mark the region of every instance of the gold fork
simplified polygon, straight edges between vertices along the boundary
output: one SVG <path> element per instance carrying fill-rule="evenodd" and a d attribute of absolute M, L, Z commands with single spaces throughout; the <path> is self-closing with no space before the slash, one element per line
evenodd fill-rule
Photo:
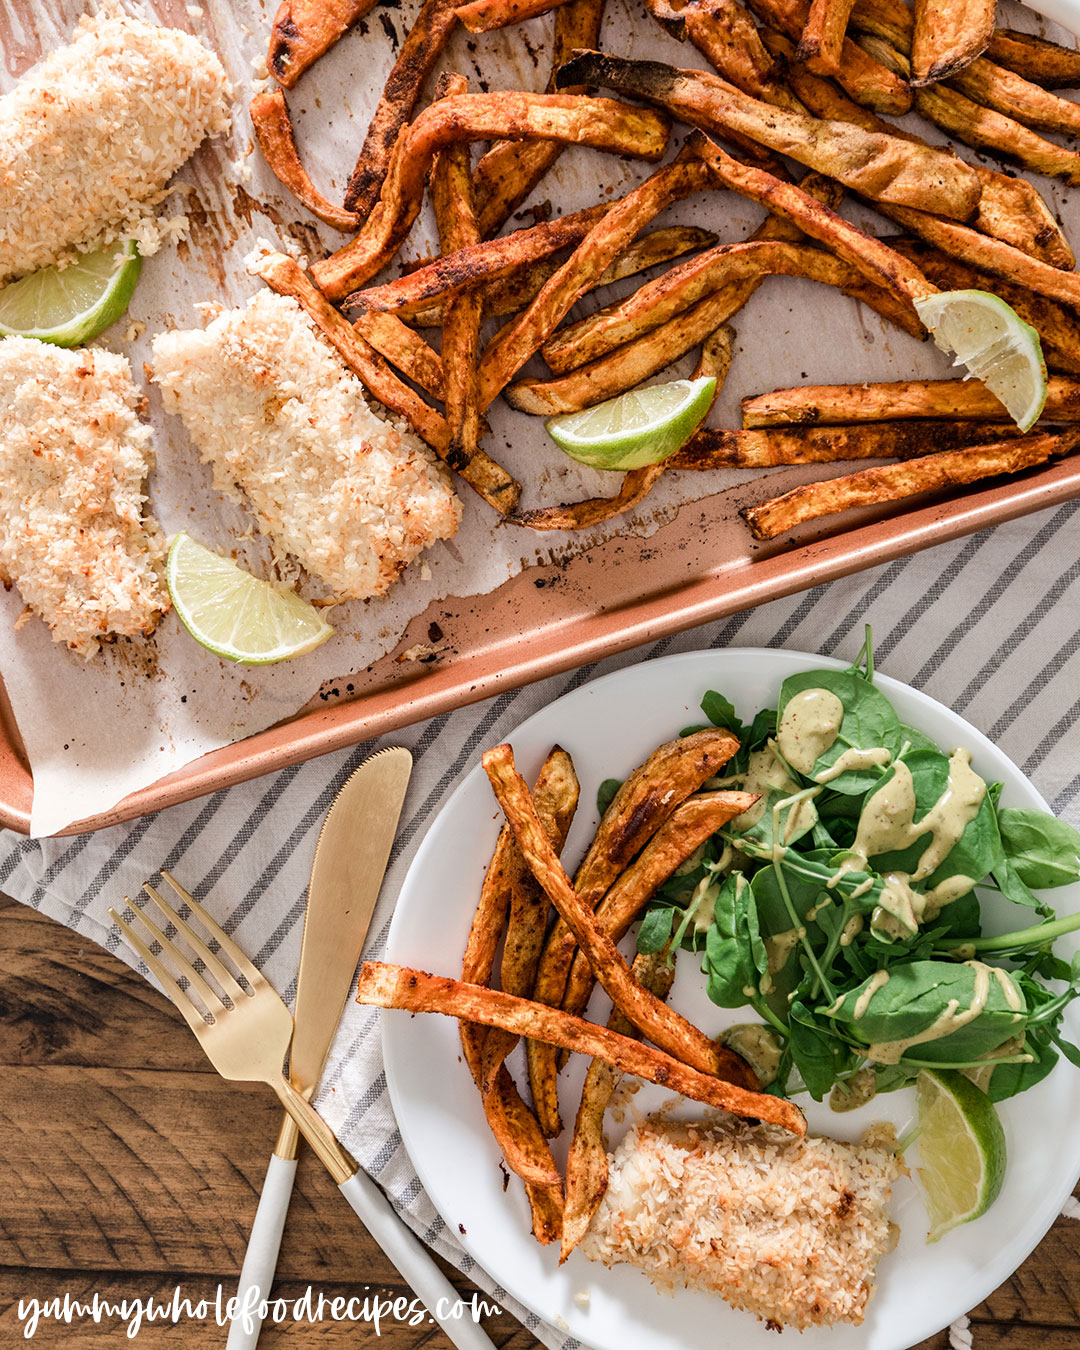
<path fill-rule="evenodd" d="M 125 896 L 125 901 L 190 988 L 186 989 L 127 921 L 111 907 L 108 912 L 129 946 L 143 959 L 192 1030 L 216 1070 L 227 1080 L 264 1082 L 271 1087 L 367 1229 L 413 1287 L 431 1315 L 460 1350 L 493 1350 L 491 1341 L 463 1310 L 460 1298 L 421 1243 L 400 1220 L 382 1193 L 338 1142 L 323 1119 L 289 1081 L 281 1069 L 293 1034 L 293 1020 L 286 1005 L 252 962 L 196 900 L 165 870 L 161 876 L 218 944 L 218 955 L 148 882 L 143 889 L 204 968 L 201 972 L 157 923 Z M 227 967 L 221 956 L 232 962 L 240 978 Z"/>

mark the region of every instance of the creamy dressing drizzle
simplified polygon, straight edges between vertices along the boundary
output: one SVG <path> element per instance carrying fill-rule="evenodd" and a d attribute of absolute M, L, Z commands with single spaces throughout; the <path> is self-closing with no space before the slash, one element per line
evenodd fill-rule
<path fill-rule="evenodd" d="M 789 765 L 802 774 L 809 776 L 817 759 L 829 750 L 837 738 L 844 716 L 843 704 L 836 695 L 824 689 L 812 688 L 800 692 L 789 700 L 777 729 L 776 741 L 780 753 Z"/>
<path fill-rule="evenodd" d="M 876 972 L 871 978 L 857 1000 L 854 1009 L 853 1016 L 856 1021 L 863 1017 L 873 996 L 889 981 L 889 972 L 883 969 Z"/>
<path fill-rule="evenodd" d="M 832 765 L 813 776 L 813 782 L 825 785 L 849 770 L 862 770 L 872 767 L 889 765 L 891 758 L 890 752 L 885 747 L 874 747 L 866 749 L 852 747 L 842 753 Z"/>
<path fill-rule="evenodd" d="M 774 974 L 778 972 L 784 967 L 793 948 L 806 934 L 805 927 L 793 928 L 764 939 L 764 943 L 767 954 L 767 969 L 770 974 Z"/>
<path fill-rule="evenodd" d="M 750 808 L 733 819 L 730 826 L 732 832 L 741 833 L 750 829 L 759 822 L 766 808 L 768 793 L 773 788 L 789 793 L 798 792 L 799 786 L 792 778 L 770 742 L 764 747 L 751 752 L 747 773 L 710 780 L 709 786 L 715 788 L 741 786 L 744 792 L 759 794 L 759 800 Z"/>
<path fill-rule="evenodd" d="M 922 1031 L 910 1037 L 871 1045 L 865 1052 L 868 1059 L 885 1064 L 897 1064 L 907 1050 L 917 1045 L 944 1038 L 975 1020 L 985 1009 L 989 995 L 992 975 L 996 974 L 999 980 L 1004 973 L 981 962 L 973 960 L 963 963 L 974 971 L 975 976 L 972 997 L 968 1006 L 961 1010 L 958 999 L 950 999 L 940 1016 Z"/>

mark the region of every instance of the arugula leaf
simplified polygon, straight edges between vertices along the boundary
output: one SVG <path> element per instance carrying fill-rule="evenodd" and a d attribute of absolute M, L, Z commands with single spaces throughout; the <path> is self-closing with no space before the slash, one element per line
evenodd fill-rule
<path fill-rule="evenodd" d="M 610 778 L 604 780 L 600 785 L 597 792 L 596 803 L 598 812 L 602 818 L 622 785 L 622 781 Z"/>
<path fill-rule="evenodd" d="M 1044 812 L 1028 809 L 1004 808 L 998 812 L 998 821 L 1003 848 L 1017 875 L 1028 886 L 1036 889 L 1062 886 L 1080 879 L 1080 834 L 1071 826 Z"/>
<path fill-rule="evenodd" d="M 1055 1066 L 1059 1057 L 1044 1029 L 1034 1029 L 1025 1036 L 1024 1052 L 1036 1056 L 1031 1063 L 1000 1063 L 995 1066 L 985 1090 L 992 1103 L 1000 1102 L 1027 1090 L 1048 1076 Z"/>
<path fill-rule="evenodd" d="M 1051 918 L 1054 914 L 1054 910 L 1033 893 L 1020 875 L 1011 859 L 1006 854 L 993 872 L 993 879 L 1004 897 L 1014 903 L 1034 909 L 1044 917 Z"/>

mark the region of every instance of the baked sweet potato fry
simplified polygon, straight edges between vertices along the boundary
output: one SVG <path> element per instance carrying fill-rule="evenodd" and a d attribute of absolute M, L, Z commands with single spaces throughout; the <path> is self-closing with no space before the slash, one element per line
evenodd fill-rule
<path fill-rule="evenodd" d="M 976 208 L 982 188 L 973 169 L 947 152 L 841 122 L 821 120 L 804 113 L 774 107 L 748 95 L 716 76 L 699 70 L 683 70 L 657 62 L 627 60 L 599 52 L 579 53 L 558 74 L 557 83 L 599 85 L 655 103 L 682 121 L 724 137 L 733 131 L 829 176 L 870 198 L 910 205 L 966 221 Z"/>
<path fill-rule="evenodd" d="M 1015 163 L 1040 174 L 1061 179 L 1073 186 L 1080 182 L 1080 153 L 1057 145 L 1014 119 L 974 101 L 948 85 L 937 84 L 917 91 L 915 97 L 916 107 L 920 114 L 963 143 Z"/>
<path fill-rule="evenodd" d="M 996 5 L 996 0 L 914 0 L 914 27 L 912 45 L 912 87 L 922 87 L 950 77 L 961 71 L 985 50 L 993 34 Z"/>
<path fill-rule="evenodd" d="M 249 112 L 260 148 L 268 165 L 279 180 L 299 202 L 325 223 L 346 233 L 356 231 L 361 219 L 353 213 L 332 203 L 318 191 L 301 163 L 284 94 L 280 88 L 258 93 L 251 101 Z"/>
<path fill-rule="evenodd" d="M 459 95 L 430 105 L 397 139 L 379 199 L 358 234 L 347 246 L 312 267 L 318 285 L 330 299 L 340 299 L 372 276 L 393 257 L 420 210 L 426 176 L 435 153 L 444 146 L 462 141 L 486 140 L 498 137 L 513 139 L 551 139 L 649 160 L 659 158 L 667 143 L 668 121 L 655 113 L 609 100 L 570 95 L 544 95 L 505 91 L 500 93 Z"/>
<path fill-rule="evenodd" d="M 726 763 L 739 747 L 736 738 L 727 731 L 710 729 L 661 745 L 626 779 L 605 813 L 593 841 L 575 876 L 575 889 L 582 904 L 592 910 L 619 875 L 686 798 Z M 549 934 L 540 962 L 533 996 L 542 1003 L 556 1007 L 561 1001 L 576 943 L 575 934 L 560 916 Z M 542 1129 L 550 1138 L 560 1132 L 556 1082 L 556 1056 L 551 1047 L 530 1042 L 528 1049 L 529 1071 L 534 1103 Z"/>
<path fill-rule="evenodd" d="M 404 40 L 374 112 L 345 193 L 345 206 L 365 219 L 378 201 L 396 143 L 411 117 L 425 85 L 457 24 L 454 0 L 424 0 L 416 19 Z"/>
<path fill-rule="evenodd" d="M 504 992 L 524 997 L 531 995 L 547 928 L 549 901 L 532 874 L 515 844 L 512 865 L 508 871 L 509 905 L 500 970 L 500 982 Z M 533 799 L 540 819 L 556 851 L 561 853 L 578 804 L 579 785 L 571 757 L 557 745 L 546 758 L 533 789 Z M 510 1033 L 493 1029 L 488 1032 L 484 1043 L 482 1060 L 484 1080 L 490 1082 L 518 1039 Z"/>
<path fill-rule="evenodd" d="M 542 345 L 580 296 L 593 287 L 598 278 L 650 220 L 674 201 L 708 187 L 711 180 L 709 169 L 701 160 L 690 154 L 655 172 L 651 177 L 612 207 L 550 279 L 522 314 L 502 327 L 485 350 L 480 367 L 480 407 L 485 410 L 519 370 Z"/>
<path fill-rule="evenodd" d="M 603 1129 L 605 1112 L 622 1075 L 615 1067 L 601 1059 L 594 1059 L 587 1072 L 577 1113 L 567 1160 L 566 1201 L 559 1263 L 563 1263 L 582 1239 L 607 1189 L 609 1172 Z M 675 975 L 675 953 L 666 949 L 661 953 L 637 955 L 631 968 L 636 979 L 657 998 L 665 999 L 669 994 Z M 608 1029 L 626 1037 L 638 1040 L 639 1032 L 615 1009 L 608 1020 Z"/>
<path fill-rule="evenodd" d="M 846 92 L 857 102 L 882 115 L 902 115 L 912 109 L 912 94 L 906 82 L 873 58 L 848 37 L 842 44 L 840 67 L 837 79 Z M 779 30 L 795 42 L 799 41 L 809 16 L 810 0 L 748 0 L 749 6 L 764 24 Z M 810 68 L 823 76 L 830 73 L 813 62 Z"/>
<path fill-rule="evenodd" d="M 859 230 L 805 192 L 754 166 L 740 164 L 707 137 L 699 152 L 721 183 L 767 207 L 771 211 L 789 220 L 807 235 L 822 242 L 843 260 L 850 263 L 871 283 L 890 292 L 906 306 L 937 291 L 916 268 L 876 239 Z M 954 221 L 942 221 L 943 225 L 967 228 Z M 912 208 L 894 208 L 910 214 Z"/>
<path fill-rule="evenodd" d="M 724 324 L 709 334 L 703 342 L 699 356 L 691 375 L 691 379 L 711 378 L 715 380 L 715 387 L 709 410 L 710 412 L 722 392 L 730 367 L 734 352 L 735 331 L 729 324 Z"/>
<path fill-rule="evenodd" d="M 1080 106 L 1051 92 L 1011 71 L 983 58 L 978 58 L 950 80 L 950 85 L 971 99 L 1010 117 L 1027 126 L 1040 130 L 1074 136 L 1080 131 Z"/>
<path fill-rule="evenodd" d="M 556 141 L 516 142 L 504 141 L 493 145 L 478 162 L 474 176 L 477 207 L 482 237 L 489 238 L 496 234 L 529 195 L 562 154 L 565 147 Z M 593 48 L 598 44 L 605 0 L 571 0 L 556 10 L 551 50 L 551 70 L 547 92 L 554 92 L 554 73 L 576 48 Z M 572 89 L 565 92 L 584 93 L 585 89 Z"/>
<path fill-rule="evenodd" d="M 777 274 L 813 279 L 843 289 L 854 288 L 865 295 L 860 274 L 834 257 L 808 245 L 778 240 L 752 240 L 736 244 L 718 245 L 671 269 L 643 285 L 623 301 L 603 308 L 588 317 L 557 331 L 541 348 L 545 360 L 552 370 L 561 375 L 595 360 L 663 324 L 731 282 Z"/>
<path fill-rule="evenodd" d="M 1080 374 L 1080 315 L 1074 302 L 1053 299 L 1031 288 L 1020 279 L 1008 281 L 1007 276 L 1016 276 L 1022 254 L 1017 255 L 1006 246 L 996 251 L 989 249 L 980 235 L 943 236 L 929 219 L 914 221 L 915 228 L 961 253 L 972 253 L 983 260 L 995 260 L 996 272 L 979 268 L 934 247 L 923 239 L 898 238 L 889 241 L 896 250 L 916 263 L 935 284 L 946 290 L 981 289 L 998 294 L 1039 332 L 1045 358 L 1051 369 Z M 1039 285 L 1049 285 L 1050 269 L 1036 271 L 1029 279 Z M 1068 278 L 1075 274 L 1059 270 L 1059 275 Z"/>
<path fill-rule="evenodd" d="M 620 942 L 655 892 L 695 850 L 720 828 L 754 805 L 759 795 L 750 793 L 719 791 L 694 795 L 684 801 L 653 837 L 639 856 L 618 878 L 596 907 L 596 921 L 614 942 Z M 596 982 L 591 967 L 583 952 L 579 950 L 574 955 L 561 1005 L 566 1012 L 583 1013 Z"/>
<path fill-rule="evenodd" d="M 709 247 L 717 241 L 713 232 L 687 226 L 672 226 L 649 233 L 633 243 L 600 275 L 592 289 L 598 289 L 675 259 L 689 252 Z M 504 317 L 524 309 L 535 297 L 561 264 L 552 258 L 527 265 L 510 277 L 480 286 L 484 318 Z M 442 326 L 443 306 L 436 304 L 415 314 L 413 321 L 418 327 Z"/>
<path fill-rule="evenodd" d="M 353 292 L 344 303 L 350 311 L 378 310 L 392 313 L 403 319 L 411 319 L 436 302 L 442 303 L 464 288 L 513 278 L 532 263 L 550 258 L 567 247 L 577 245 L 612 207 L 602 204 L 434 259 L 392 282 Z"/>
<path fill-rule="evenodd" d="M 866 421 L 852 425 L 808 425 L 747 429 L 700 428 L 671 460 L 670 468 L 699 471 L 736 468 L 756 468 L 874 458 L 911 459 L 931 453 L 1013 438 L 1020 433 L 987 421 Z"/>
<path fill-rule="evenodd" d="M 486 1118 L 507 1163 L 524 1181 L 532 1212 L 534 1235 L 543 1243 L 557 1240 L 561 1229 L 562 1196 L 561 1177 L 535 1116 L 524 1104 L 492 1041 L 510 1034 L 462 1020 L 459 1028 L 467 1067 L 481 1091 Z M 469 983 L 489 985 L 493 974 L 497 948 L 512 911 L 516 892 L 532 878 L 510 830 L 506 825 L 500 834 L 481 889 L 480 901 L 471 924 L 463 960 L 462 979 Z M 566 753 L 557 748 L 545 760 L 533 791 L 544 814 L 544 826 L 561 849 L 574 805 L 566 799 L 568 791 L 576 801 L 576 779 Z M 508 1038 L 511 1047 L 517 1037 Z"/>
<path fill-rule="evenodd" d="M 1056 456 L 1070 453 L 1080 445 L 1080 428 L 1062 432 L 1038 434 L 962 450 L 947 451 L 893 465 L 872 468 L 819 483 L 801 486 L 783 495 L 740 511 L 756 539 L 769 540 L 809 521 L 862 506 L 903 500 L 912 496 L 969 484 L 984 478 L 1017 473 L 1043 463 Z"/>
<path fill-rule="evenodd" d="M 841 74 L 843 45 L 853 0 L 811 0 L 808 16 L 797 49 L 797 59 L 801 61 L 816 61 L 819 70 L 824 74 L 835 76 Z"/>
<path fill-rule="evenodd" d="M 973 229 L 1000 239 L 1054 266 L 1071 269 L 1075 263 L 1073 252 L 1059 224 L 1038 190 L 1025 180 L 992 170 L 982 165 L 973 165 L 982 187 L 977 210 L 970 223 Z M 884 121 L 843 94 L 834 83 L 811 74 L 805 65 L 795 62 L 795 47 L 782 35 L 767 31 L 763 37 L 769 49 L 787 61 L 787 76 L 795 92 L 808 109 L 818 117 L 851 122 L 868 130 L 882 131 L 909 141 L 925 144 L 922 138 L 907 130 Z"/>
<path fill-rule="evenodd" d="M 509 518 L 513 523 L 539 531 L 575 531 L 592 528 L 632 509 L 646 497 L 663 473 L 665 465 L 660 463 L 625 472 L 619 492 L 613 496 L 587 499 L 578 502 L 520 512 Z"/>
<path fill-rule="evenodd" d="M 539 16 L 565 4 L 568 0 L 469 0 L 469 3 L 459 5 L 456 10 L 457 18 L 468 31 L 474 34 L 492 31 Z"/>
<path fill-rule="evenodd" d="M 937 249 L 981 270 L 993 274 L 1036 293 L 1072 306 L 1080 306 L 1080 275 L 1049 265 L 997 239 L 986 236 L 965 225 L 910 208 L 881 205 L 876 209 Z M 906 257 L 909 250 L 898 248 L 894 252 Z"/>
<path fill-rule="evenodd" d="M 615 944 L 598 923 L 592 909 L 577 894 L 553 849 L 536 812 L 527 785 L 515 768 L 511 747 L 505 745 L 486 751 L 481 760 L 493 790 L 532 871 L 592 965 L 597 978 L 620 1011 L 658 1047 L 692 1068 L 750 1087 L 757 1085 L 745 1062 L 644 989 L 633 978 L 629 968 Z"/>
<path fill-rule="evenodd" d="M 355 325 L 356 330 L 373 348 L 410 379 L 438 399 L 445 398 L 444 367 L 442 357 L 415 332 L 392 314 L 379 312 L 364 313 Z"/>
<path fill-rule="evenodd" d="M 1047 89 L 1072 88 L 1080 86 L 1080 51 L 1065 47 L 1038 36 L 1005 28 L 997 28 L 985 53 L 990 60 Z"/>
<path fill-rule="evenodd" d="M 978 380 L 946 379 L 808 386 L 777 390 L 742 400 L 743 428 L 757 428 L 839 424 L 851 429 L 849 424 L 914 419 L 970 420 L 978 422 L 1010 422 L 1010 415 L 992 392 Z M 1052 375 L 1048 380 L 1047 401 L 1041 418 L 1046 422 L 1080 422 L 1080 379 Z"/>
<path fill-rule="evenodd" d="M 775 106 L 803 112 L 802 106 L 784 81 L 784 73 L 765 46 L 760 33 L 749 13 L 737 0 L 672 0 L 647 0 L 647 8 L 669 33 L 681 41 L 688 38 L 723 77 L 740 90 Z"/>
<path fill-rule="evenodd" d="M 267 59 L 268 71 L 286 88 L 293 87 L 301 75 L 351 27 L 374 7 L 375 0 L 282 0 L 274 17 Z"/>
<path fill-rule="evenodd" d="M 715 1108 L 777 1125 L 799 1136 L 805 1132 L 805 1119 L 795 1104 L 697 1071 L 665 1053 L 601 1027 L 537 1003 L 464 982 L 382 962 L 365 962 L 360 969 L 356 997 L 360 1004 L 417 1012 L 436 1012 L 510 1030 L 522 1036 L 543 1037 L 548 1044 L 612 1062 L 621 1072 L 632 1074 Z"/>

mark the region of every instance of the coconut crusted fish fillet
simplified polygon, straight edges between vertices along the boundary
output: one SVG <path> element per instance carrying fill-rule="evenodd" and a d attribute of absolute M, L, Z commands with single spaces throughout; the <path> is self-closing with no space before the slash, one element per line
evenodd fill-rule
<path fill-rule="evenodd" d="M 204 460 L 213 465 L 215 486 L 230 496 L 242 494 L 255 513 L 260 530 L 342 600 L 381 595 L 423 549 L 456 533 L 462 509 L 444 469 L 416 436 L 376 415 L 367 404 L 362 386 L 318 334 L 295 300 L 262 290 L 242 309 L 223 312 L 205 330 L 161 333 L 154 340 L 154 380 L 162 388 L 165 410 L 179 414 Z"/>
<path fill-rule="evenodd" d="M 220 60 L 192 35 L 113 12 L 84 17 L 75 28 L 72 41 L 42 58 L 0 102 L 0 279 L 21 275 L 57 261 L 67 250 L 124 235 L 136 235 L 168 181 L 205 138 L 229 129 L 228 82 Z M 144 231 L 142 242 L 150 252 L 153 233 Z"/>
<path fill-rule="evenodd" d="M 684 1287 L 716 1292 L 732 1305 L 784 1328 L 861 1322 L 873 1287 L 877 1260 L 894 1246 L 898 1231 L 885 1210 L 893 1182 L 905 1170 L 886 1137 L 857 1145 L 813 1135 L 797 1138 L 720 1115 L 708 1123 L 679 1123 L 654 1116 L 631 1129 L 612 1156 L 608 1189 L 581 1247 L 586 1256 L 610 1266 L 626 1261 L 638 1268 L 664 1289 Z"/>
<path fill-rule="evenodd" d="M 12 337 L 0 339 L 0 581 L 17 586 L 28 606 L 51 628 L 54 639 L 88 657 L 107 636 L 150 634 L 168 606 L 163 577 L 164 538 L 155 521 L 146 514 L 145 480 L 152 460 L 151 431 L 137 416 L 140 400 L 127 359 L 99 349 L 63 349 L 34 340 Z"/>

